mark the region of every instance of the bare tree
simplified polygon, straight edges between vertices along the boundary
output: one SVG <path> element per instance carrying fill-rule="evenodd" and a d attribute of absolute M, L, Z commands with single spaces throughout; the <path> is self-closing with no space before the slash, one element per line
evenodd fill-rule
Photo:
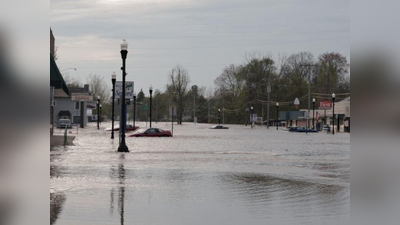
<path fill-rule="evenodd" d="M 102 103 L 108 103 L 110 100 L 111 92 L 111 88 L 109 88 L 107 84 L 104 80 L 104 78 L 99 75 L 93 74 L 89 74 L 87 78 L 87 82 L 95 99 L 98 97 L 96 96 L 100 96 Z"/>
<path fill-rule="evenodd" d="M 341 55 L 340 53 L 336 53 L 332 52 L 333 53 L 325 53 L 320 55 L 318 59 L 319 69 L 318 74 L 315 78 L 315 82 L 317 87 L 317 91 L 320 93 L 324 93 L 328 94 L 333 92 L 350 90 L 350 80 L 348 76 L 349 68 L 349 64 L 345 56 Z"/>
<path fill-rule="evenodd" d="M 189 89 L 190 78 L 187 69 L 181 66 L 182 65 L 177 65 L 169 72 L 168 79 L 168 83 L 166 87 L 167 92 L 172 99 L 175 104 L 176 104 L 177 108 L 178 124 L 182 124 L 184 108 L 185 106 L 185 101 L 187 98 L 187 93 Z"/>
<path fill-rule="evenodd" d="M 228 92 L 232 94 L 234 97 L 238 97 L 244 85 L 244 81 L 240 76 L 239 71 L 241 70 L 241 66 L 235 66 L 233 63 L 229 66 L 224 68 L 222 74 L 215 79 L 214 83 L 216 86 L 217 92 L 222 93 Z"/>
<path fill-rule="evenodd" d="M 66 73 L 63 73 L 63 77 L 65 82 L 69 88 L 77 88 L 82 86 L 82 83 L 77 79 L 70 76 L 68 72 L 64 72 Z"/>

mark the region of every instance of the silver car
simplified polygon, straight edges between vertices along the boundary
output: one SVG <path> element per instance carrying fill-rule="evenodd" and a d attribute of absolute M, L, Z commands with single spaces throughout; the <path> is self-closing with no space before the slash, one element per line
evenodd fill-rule
<path fill-rule="evenodd" d="M 70 119 L 60 119 L 57 123 L 57 128 L 63 128 L 68 127 L 66 128 L 71 128 L 72 126 Z"/>

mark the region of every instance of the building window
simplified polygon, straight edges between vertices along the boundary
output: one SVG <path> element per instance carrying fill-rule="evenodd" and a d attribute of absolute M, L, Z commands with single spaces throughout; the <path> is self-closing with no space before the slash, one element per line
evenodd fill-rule
<path fill-rule="evenodd" d="M 80 102 L 75 102 L 75 110 L 79 110 L 80 106 L 79 107 L 80 103 L 79 105 Z"/>

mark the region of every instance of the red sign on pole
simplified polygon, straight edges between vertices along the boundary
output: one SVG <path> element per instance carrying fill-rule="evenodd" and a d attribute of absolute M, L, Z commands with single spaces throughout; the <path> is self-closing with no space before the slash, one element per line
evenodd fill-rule
<path fill-rule="evenodd" d="M 319 102 L 319 109 L 331 109 L 332 107 L 332 101 L 330 100 L 322 100 L 320 101 Z"/>

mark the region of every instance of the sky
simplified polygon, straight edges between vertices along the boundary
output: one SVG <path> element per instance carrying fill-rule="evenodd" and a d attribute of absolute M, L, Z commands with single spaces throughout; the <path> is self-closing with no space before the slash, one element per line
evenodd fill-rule
<path fill-rule="evenodd" d="M 223 68 L 231 64 L 243 64 L 245 53 L 259 52 L 272 55 L 277 60 L 280 55 L 288 55 L 302 51 L 310 51 L 316 59 L 319 54 L 326 52 L 338 52 L 344 55 L 350 62 L 350 0 L 67 0 L 51 0 L 50 24 L 56 39 L 57 53 L 59 57 L 57 61 L 60 70 L 84 84 L 88 74 L 98 74 L 111 84 L 111 74 L 115 71 L 118 75 L 116 80 L 122 80 L 120 44 L 124 38 L 129 43 L 127 62 L 127 80 L 135 82 L 136 93 L 142 88 L 147 96 L 149 85 L 156 89 L 165 90 L 168 73 L 177 63 L 187 68 L 191 79 L 191 85 L 205 86 L 209 90 L 214 90 L 214 79 L 221 74 Z M 77 68 L 77 71 L 67 68 Z"/>

